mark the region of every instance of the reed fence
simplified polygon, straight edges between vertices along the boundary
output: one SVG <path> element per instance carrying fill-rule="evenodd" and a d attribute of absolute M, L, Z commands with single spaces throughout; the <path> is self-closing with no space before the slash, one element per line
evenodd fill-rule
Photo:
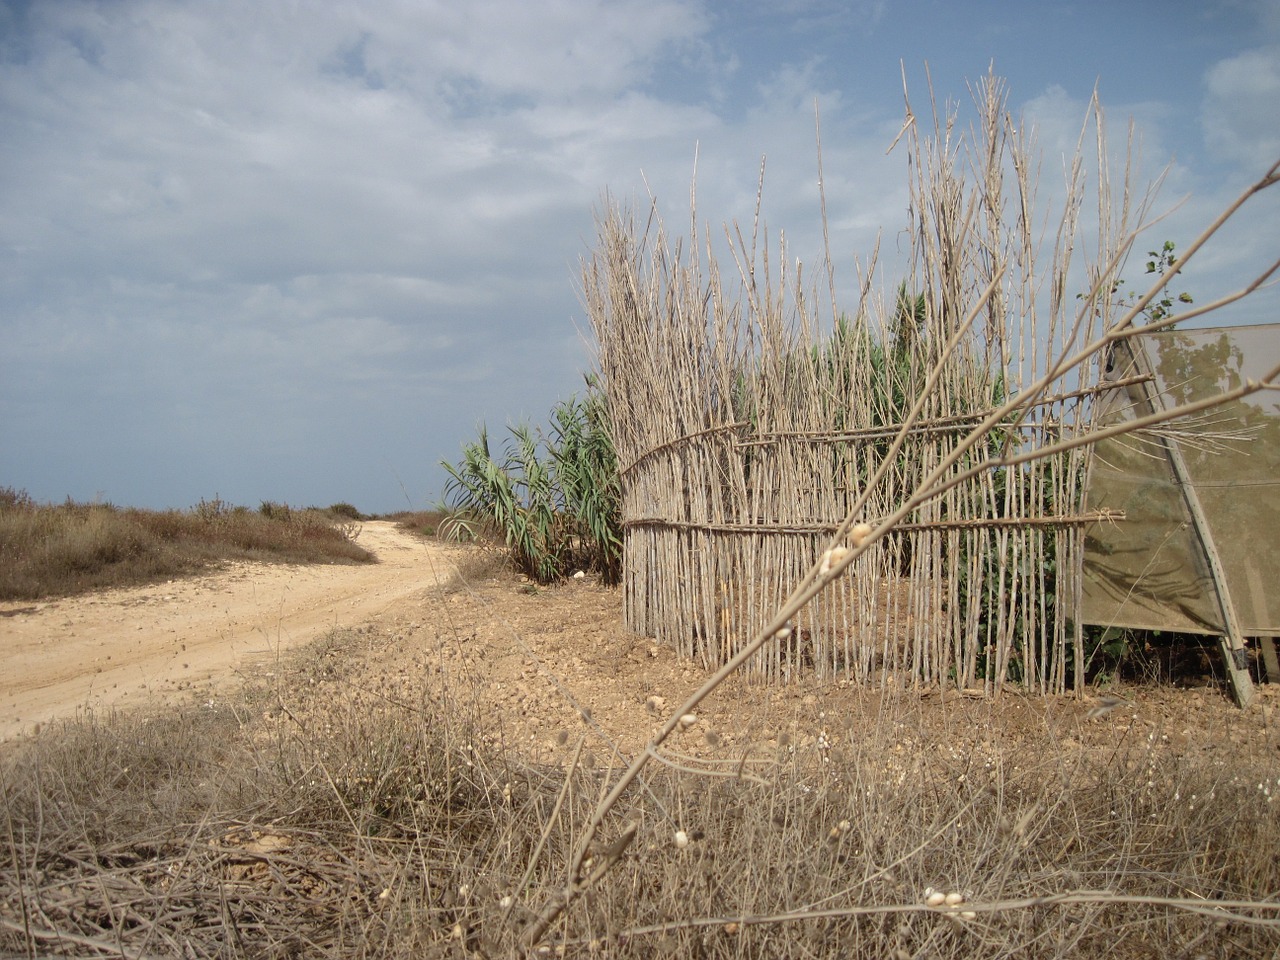
<path fill-rule="evenodd" d="M 1006 108 L 1003 82 L 989 76 L 973 92 L 979 118 L 961 137 L 955 112 L 933 117 L 929 132 L 909 108 L 904 132 L 911 176 L 909 273 L 892 294 L 877 293 L 873 256 L 852 313 L 837 309 L 830 253 L 815 284 L 761 226 L 726 228 L 732 280 L 728 281 L 694 203 L 689 239 L 672 239 L 654 207 L 640 224 L 633 210 L 608 201 L 598 217 L 599 243 L 583 265 L 583 298 L 594 331 L 622 478 L 625 613 L 628 626 L 710 666 L 723 663 L 756 633 L 828 547 L 837 527 L 860 498 L 867 523 L 888 515 L 999 405 L 1054 370 L 1059 358 L 1095 337 L 1111 317 L 1113 282 L 1097 264 L 1113 264 L 1134 212 L 1127 183 L 1113 202 L 1100 112 L 1094 104 L 1055 204 L 1047 214 L 1038 208 L 1033 143 Z M 942 682 L 989 691 L 1012 679 L 1048 694 L 1080 684 L 1079 570 L 1085 526 L 1107 518 L 1081 508 L 1086 454 L 1078 449 L 1019 465 L 982 471 L 921 506 L 803 611 L 791 632 L 760 649 L 752 667 L 768 680 L 785 680 L 800 670 L 886 685 Z M 956 477 L 983 458 L 1041 447 L 1088 429 L 1098 370 L 1063 370 L 955 463 L 946 476 Z M 921 416 L 903 427 L 904 416 L 934 373 Z M 1086 197 L 1094 199 L 1092 241 L 1081 236 Z M 905 428 L 904 442 L 895 453 L 890 442 Z M 961 321 L 976 307 L 979 317 L 966 328 Z"/>

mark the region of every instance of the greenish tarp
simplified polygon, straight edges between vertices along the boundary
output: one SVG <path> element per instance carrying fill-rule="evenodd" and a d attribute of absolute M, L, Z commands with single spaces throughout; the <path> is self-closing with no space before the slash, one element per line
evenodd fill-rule
<path fill-rule="evenodd" d="M 1142 431 L 1097 444 L 1089 473 L 1086 502 L 1090 508 L 1123 511 L 1125 520 L 1092 525 L 1086 532 L 1083 587 L 1083 621 L 1117 627 L 1224 634 L 1214 580 L 1163 443 L 1177 443 L 1226 574 L 1227 588 L 1244 636 L 1280 635 L 1280 393 L 1271 389 L 1154 431 Z M 1280 324 L 1152 333 L 1114 348 L 1104 381 L 1122 381 L 1140 373 L 1144 353 L 1162 404 L 1168 408 L 1236 387 L 1247 378 L 1258 379 L 1280 360 Z M 1130 420 L 1150 410 L 1143 384 L 1130 384 L 1100 394 L 1098 416 L 1103 425 Z"/>

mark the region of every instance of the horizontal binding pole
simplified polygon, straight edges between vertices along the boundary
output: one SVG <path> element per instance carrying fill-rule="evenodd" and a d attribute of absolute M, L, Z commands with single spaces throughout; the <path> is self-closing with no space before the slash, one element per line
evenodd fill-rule
<path fill-rule="evenodd" d="M 954 529 L 1040 527 L 1069 527 L 1086 525 L 1097 522 L 1113 522 L 1126 520 L 1124 511 L 1103 510 L 1083 514 L 1026 518 L 1004 517 L 910 523 L 900 523 L 893 528 L 893 532 L 910 532 Z M 839 524 L 704 524 L 655 518 L 640 518 L 622 521 L 623 528 L 649 527 L 731 534 L 773 534 L 796 535 L 833 534 L 838 528 Z"/>
<path fill-rule="evenodd" d="M 855 430 L 827 431 L 785 431 L 758 433 L 745 439 L 733 439 L 734 447 L 771 446 L 789 440 L 813 443 L 819 445 L 878 439 L 892 438 L 900 432 L 900 426 L 889 425 Z M 631 473 L 645 460 L 663 451 L 680 447 L 698 439 L 724 433 L 737 433 L 750 425 L 748 421 L 737 421 L 710 427 L 665 441 L 639 454 L 632 463 L 620 469 L 622 476 Z M 965 431 L 986 419 L 995 408 L 917 422 L 907 429 L 910 435 L 928 435 Z M 1029 406 L 1045 407 L 1152 380 L 1152 376 L 1148 374 L 1101 382 L 1097 385 L 1042 398 Z M 1019 424 L 1020 431 L 1031 431 L 1044 428 L 1046 424 L 1036 421 Z"/>

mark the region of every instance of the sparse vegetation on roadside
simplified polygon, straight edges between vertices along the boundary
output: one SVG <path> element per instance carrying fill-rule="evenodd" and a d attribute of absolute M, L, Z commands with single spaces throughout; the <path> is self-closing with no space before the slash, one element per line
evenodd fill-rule
<path fill-rule="evenodd" d="M 398 512 L 385 515 L 379 518 L 395 522 L 400 529 L 413 533 L 421 537 L 429 538 L 437 536 L 445 514 L 442 510 L 415 510 Z"/>
<path fill-rule="evenodd" d="M 38 504 L 23 491 L 0 488 L 0 600 L 32 600 L 71 595 L 106 588 L 143 584 L 197 572 L 231 559 L 298 563 L 371 562 L 374 557 L 357 544 L 358 523 L 346 514 L 314 508 L 297 509 L 267 501 L 256 512 L 215 498 L 201 501 L 189 511 L 120 508 L 108 503 Z"/>
<path fill-rule="evenodd" d="M 469 548 L 453 557 L 454 574 L 445 590 L 451 592 L 463 588 L 465 584 L 487 581 L 510 572 L 509 558 L 504 548 L 498 542 L 481 537 L 475 540 Z M 436 538 L 448 538 L 441 532 L 449 530 L 446 524 L 449 514 L 444 509 L 416 511 L 403 511 L 386 515 L 379 519 L 394 521 L 399 529 L 425 539 Z"/>
<path fill-rule="evenodd" d="M 361 521 L 367 518 L 360 510 L 350 503 L 344 502 L 340 502 L 331 505 L 326 509 L 331 514 L 348 520 Z"/>
<path fill-rule="evenodd" d="M 1280 822 L 1272 798 L 1280 788 L 1275 764 L 1232 756 L 1209 734 L 1174 751 L 1144 725 L 1058 730 L 1032 722 L 999 743 L 909 696 L 870 696 L 861 714 L 830 716 L 823 730 L 768 729 L 747 753 L 662 767 L 620 805 L 618 822 L 637 825 L 605 885 L 573 905 L 550 930 L 544 955 L 674 958 L 859 957 L 883 958 L 1268 956 L 1280 948 L 1274 893 L 1280 886 Z M 0 756 L 0 816 L 7 838 L 0 875 L 0 953 L 148 956 L 523 957 L 517 939 L 541 904 L 564 883 L 600 789 L 612 776 L 605 742 L 565 730 L 552 763 L 532 763 L 485 701 L 485 679 L 442 669 L 410 700 L 348 683 L 352 661 L 391 644 L 369 628 L 337 633 L 285 667 L 273 685 L 250 688 L 236 699 L 176 708 L 162 714 L 85 717 L 56 725 Z M 609 856 L 621 834 L 602 836 L 585 869 Z"/>

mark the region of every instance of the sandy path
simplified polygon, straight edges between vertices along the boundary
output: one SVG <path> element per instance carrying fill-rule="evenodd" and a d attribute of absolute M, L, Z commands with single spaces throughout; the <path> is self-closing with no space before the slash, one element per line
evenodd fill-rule
<path fill-rule="evenodd" d="M 262 669 L 281 650 L 314 640 L 335 627 L 367 622 L 399 600 L 429 589 L 451 572 L 449 547 L 404 534 L 388 521 L 365 522 L 357 541 L 381 562 L 362 566 L 290 566 L 240 562 L 219 573 L 146 587 L 125 589 L 42 603 L 0 603 L 0 741 L 12 738 L 40 723 L 84 709 L 137 705 L 154 696 L 165 696 L 226 681 L 244 670 Z"/>

